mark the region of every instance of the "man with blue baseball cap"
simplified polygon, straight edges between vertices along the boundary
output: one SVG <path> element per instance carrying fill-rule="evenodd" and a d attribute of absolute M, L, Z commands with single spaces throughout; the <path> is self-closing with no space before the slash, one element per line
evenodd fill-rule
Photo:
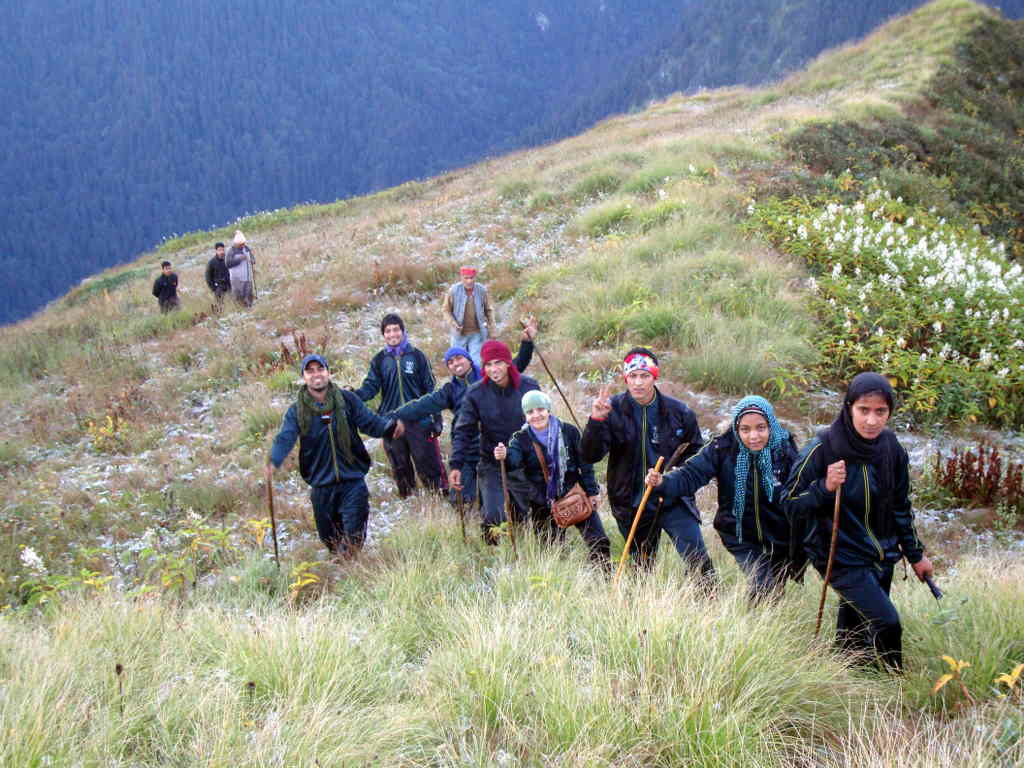
<path fill-rule="evenodd" d="M 372 413 L 356 395 L 335 385 L 331 380 L 328 362 L 321 354 L 309 354 L 302 359 L 300 368 L 305 385 L 299 391 L 297 401 L 286 412 L 279 432 L 274 440 L 265 472 L 267 483 L 272 482 L 274 469 L 280 467 L 298 440 L 300 474 L 311 487 L 311 501 L 319 537 L 331 552 L 344 556 L 354 555 L 364 544 L 369 513 L 369 498 L 365 477 L 371 465 L 370 457 L 358 433 L 362 432 L 371 437 L 400 437 L 404 429 L 402 421 L 394 418 L 386 419 Z"/>

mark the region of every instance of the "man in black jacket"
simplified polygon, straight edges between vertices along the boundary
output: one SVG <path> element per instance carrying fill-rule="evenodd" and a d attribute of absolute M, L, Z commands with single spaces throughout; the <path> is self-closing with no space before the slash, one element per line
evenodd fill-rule
<path fill-rule="evenodd" d="M 652 351 L 636 346 L 626 355 L 623 368 L 628 390 L 611 398 L 606 387 L 595 400 L 581 439 L 581 454 L 584 461 L 595 464 L 607 455 L 607 492 L 612 511 L 623 537 L 627 537 L 644 491 L 647 471 L 655 465 L 660 455 L 677 465 L 697 453 L 704 442 L 694 414 L 684 403 L 661 393 L 654 384 L 659 374 L 658 361 Z M 631 548 L 631 556 L 644 566 L 653 566 L 662 530 L 666 532 L 685 561 L 700 574 L 705 583 L 710 584 L 715 573 L 700 531 L 700 515 L 693 497 L 688 496 L 668 501 L 655 492 L 651 496 L 639 522 Z"/>
<path fill-rule="evenodd" d="M 177 295 L 178 277 L 172 270 L 170 261 L 162 261 L 162 273 L 155 281 L 152 290 L 152 295 L 158 299 L 159 308 L 163 314 L 179 307 L 179 300 Z"/>
<path fill-rule="evenodd" d="M 482 374 L 466 348 L 452 347 L 444 354 L 444 362 L 452 378 L 436 390 L 405 405 L 394 415 L 408 424 L 450 409 L 453 416 L 452 430 L 463 398 L 471 385 L 481 380 Z M 461 470 L 461 490 L 451 487 L 452 503 L 458 503 L 460 492 L 463 503 L 471 504 L 476 497 L 476 467 L 479 453 L 477 441 L 467 446 Z M 533 341 L 538 329 L 535 318 L 529 317 L 523 330 L 519 350 L 513 364 L 519 372 L 524 372 L 532 359 L 534 346 Z"/>
<path fill-rule="evenodd" d="M 386 346 L 372 358 L 366 377 L 355 393 L 365 403 L 380 393 L 378 412 L 382 416 L 397 410 L 406 403 L 434 391 L 435 379 L 428 361 L 424 353 L 410 344 L 402 319 L 396 314 L 388 314 L 381 321 L 381 330 Z M 447 490 L 438 439 L 443 423 L 441 417 L 428 417 L 409 422 L 400 438 L 385 438 L 384 445 L 401 499 L 407 497 L 415 490 L 417 474 L 423 486 L 435 491 Z"/>
<path fill-rule="evenodd" d="M 225 245 L 219 241 L 215 246 L 215 255 L 209 260 L 205 274 L 205 279 L 209 289 L 213 292 L 218 310 L 222 307 L 224 295 L 230 291 L 230 273 L 225 261 Z"/>
<path fill-rule="evenodd" d="M 525 418 L 521 405 L 522 394 L 540 388 L 534 379 L 520 374 L 512 361 L 511 352 L 504 343 L 490 339 L 481 347 L 481 356 L 484 363 L 484 379 L 472 385 L 463 398 L 453 430 L 453 451 L 450 463 L 449 483 L 457 488 L 462 486 L 462 468 L 473 460 L 470 451 L 477 445 L 477 479 L 482 502 L 482 523 L 484 540 L 491 545 L 498 542 L 491 529 L 504 521 L 504 497 L 499 463 L 494 459 L 494 448 L 500 443 L 507 444 L 511 436 L 523 425 Z M 518 507 L 513 499 L 513 513 L 517 520 L 525 519 L 525 510 Z"/>

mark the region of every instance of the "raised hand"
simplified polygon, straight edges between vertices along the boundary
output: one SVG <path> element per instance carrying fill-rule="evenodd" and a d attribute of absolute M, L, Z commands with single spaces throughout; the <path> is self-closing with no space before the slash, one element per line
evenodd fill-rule
<path fill-rule="evenodd" d="M 590 415 L 592 419 L 603 420 L 611 413 L 610 387 L 604 384 L 599 391 L 598 397 L 593 401 Z"/>
<path fill-rule="evenodd" d="M 522 339 L 532 341 L 534 340 L 539 327 L 536 319 L 532 314 L 523 321 L 521 321 L 523 326 Z"/>

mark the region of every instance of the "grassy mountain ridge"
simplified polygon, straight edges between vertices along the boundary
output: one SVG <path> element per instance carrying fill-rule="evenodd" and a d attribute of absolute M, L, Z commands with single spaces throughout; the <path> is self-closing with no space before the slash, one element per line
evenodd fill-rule
<path fill-rule="evenodd" d="M 225 7 L 210 0 L 143 3 L 92 1 L 68 9 L 8 2 L 4 12 L 9 36 L 0 57 L 0 97 L 10 108 L 0 116 L 0 141 L 16 150 L 0 156 L 0 270 L 7 290 L 0 294 L 0 323 L 24 316 L 102 266 L 120 263 L 165 236 L 254 211 L 354 195 L 442 172 L 491 154 L 576 134 L 609 114 L 625 112 L 678 91 L 736 83 L 758 83 L 781 77 L 829 46 L 860 36 L 887 17 L 917 5 L 921 0 L 874 0 L 858 3 L 731 0 L 727 3 L 584 0 L 543 8 L 517 0 L 502 0 L 483 8 L 463 0 L 413 1 L 381 7 L 371 3 L 306 0 L 298 5 L 247 0 Z M 1009 17 L 1024 15 L 1024 0 L 1006 0 L 1001 4 Z"/>
<path fill-rule="evenodd" d="M 803 437 L 836 406 L 816 390 L 833 382 L 810 341 L 828 323 L 815 310 L 808 276 L 819 268 L 755 223 L 772 192 L 786 200 L 865 198 L 871 172 L 890 170 L 923 196 L 936 181 L 918 166 L 831 169 L 805 161 L 806 132 L 861 119 L 866 127 L 915 109 L 973 32 L 991 22 L 1017 29 L 972 2 L 940 0 L 766 89 L 733 88 L 667 99 L 642 112 L 615 117 L 572 139 L 334 205 L 270 212 L 241 221 L 258 256 L 260 299 L 251 310 L 212 315 L 201 274 L 219 231 L 176 238 L 133 264 L 95 276 L 30 320 L 0 332 L 6 435 L 0 454 L 1 595 L 1 764 L 412 765 L 867 765 L 997 765 L 1022 759 L 1020 697 L 995 698 L 993 679 L 1021 662 L 1020 551 L 1012 548 L 996 556 L 953 515 L 919 501 L 922 536 L 932 548 L 952 606 L 932 607 L 923 589 L 903 581 L 895 589 L 906 622 L 910 670 L 902 682 L 865 677 L 837 662 L 824 643 L 808 643 L 819 582 L 813 575 L 764 614 L 746 609 L 740 577 L 708 528 L 705 532 L 726 582 L 718 602 L 705 604 L 671 556 L 611 600 L 576 550 L 552 554 L 527 543 L 522 559 L 461 541 L 453 514 L 427 499 L 396 500 L 377 441 L 370 476 L 373 548 L 360 562 L 341 566 L 323 560 L 302 483 L 292 467 L 275 488 L 285 564 L 278 575 L 270 563 L 260 473 L 267 443 L 294 391 L 295 332 L 327 354 L 341 383 L 357 384 L 380 340 L 377 322 L 386 310 L 400 311 L 416 344 L 437 364 L 447 344 L 438 298 L 464 261 L 478 263 L 498 302 L 499 337 L 514 344 L 518 317 L 534 311 L 544 324 L 538 343 L 579 414 L 634 340 L 649 342 L 662 354 L 668 387 L 694 404 L 704 427 L 714 431 L 737 395 L 769 387 L 789 427 Z M 186 290 L 182 312 L 159 317 L 148 289 L 162 257 L 173 260 Z M 976 707 L 953 684 L 931 696 L 944 652 L 974 664 L 963 679 Z M 947 215 L 970 230 L 974 214 L 949 195 Z M 707 520 L 715 502 L 710 488 L 698 500 Z M 812 376 L 802 385 L 784 377 L 795 369 Z"/>

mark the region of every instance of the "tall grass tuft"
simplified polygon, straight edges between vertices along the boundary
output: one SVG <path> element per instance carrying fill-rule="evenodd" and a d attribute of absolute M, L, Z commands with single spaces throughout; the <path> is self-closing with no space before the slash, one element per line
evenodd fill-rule
<path fill-rule="evenodd" d="M 893 592 L 905 618 L 909 670 L 902 681 L 849 669 L 812 638 L 817 583 L 791 587 L 778 604 L 751 609 L 742 576 L 719 556 L 724 581 L 715 600 L 707 600 L 673 557 L 662 557 L 651 576 L 629 574 L 618 589 L 588 563 L 573 531 L 565 547 L 551 547 L 522 535 L 517 559 L 506 542 L 497 548 L 462 542 L 453 514 L 424 507 L 374 553 L 335 569 L 332 591 L 304 605 L 289 603 L 284 576 L 265 559 L 251 559 L 202 583 L 186 605 L 171 599 L 130 599 L 111 594 L 69 601 L 45 614 L 0 614 L 0 669 L 6 682 L 0 704 L 0 765 L 266 765 L 268 760 L 294 765 L 498 765 L 674 765 L 757 766 L 903 764 L 901 749 L 913 746 L 924 755 L 953 755 L 955 744 L 971 757 L 1020 754 L 1007 737 L 1015 715 L 982 690 L 986 679 L 1009 668 L 1020 647 L 1019 561 L 965 561 L 944 586 L 955 601 L 968 597 L 957 620 L 936 629 L 931 598 L 922 586 L 897 584 Z M 941 651 L 974 660 L 978 671 L 978 710 L 959 715 L 961 730 L 931 718 L 932 655 Z"/>

